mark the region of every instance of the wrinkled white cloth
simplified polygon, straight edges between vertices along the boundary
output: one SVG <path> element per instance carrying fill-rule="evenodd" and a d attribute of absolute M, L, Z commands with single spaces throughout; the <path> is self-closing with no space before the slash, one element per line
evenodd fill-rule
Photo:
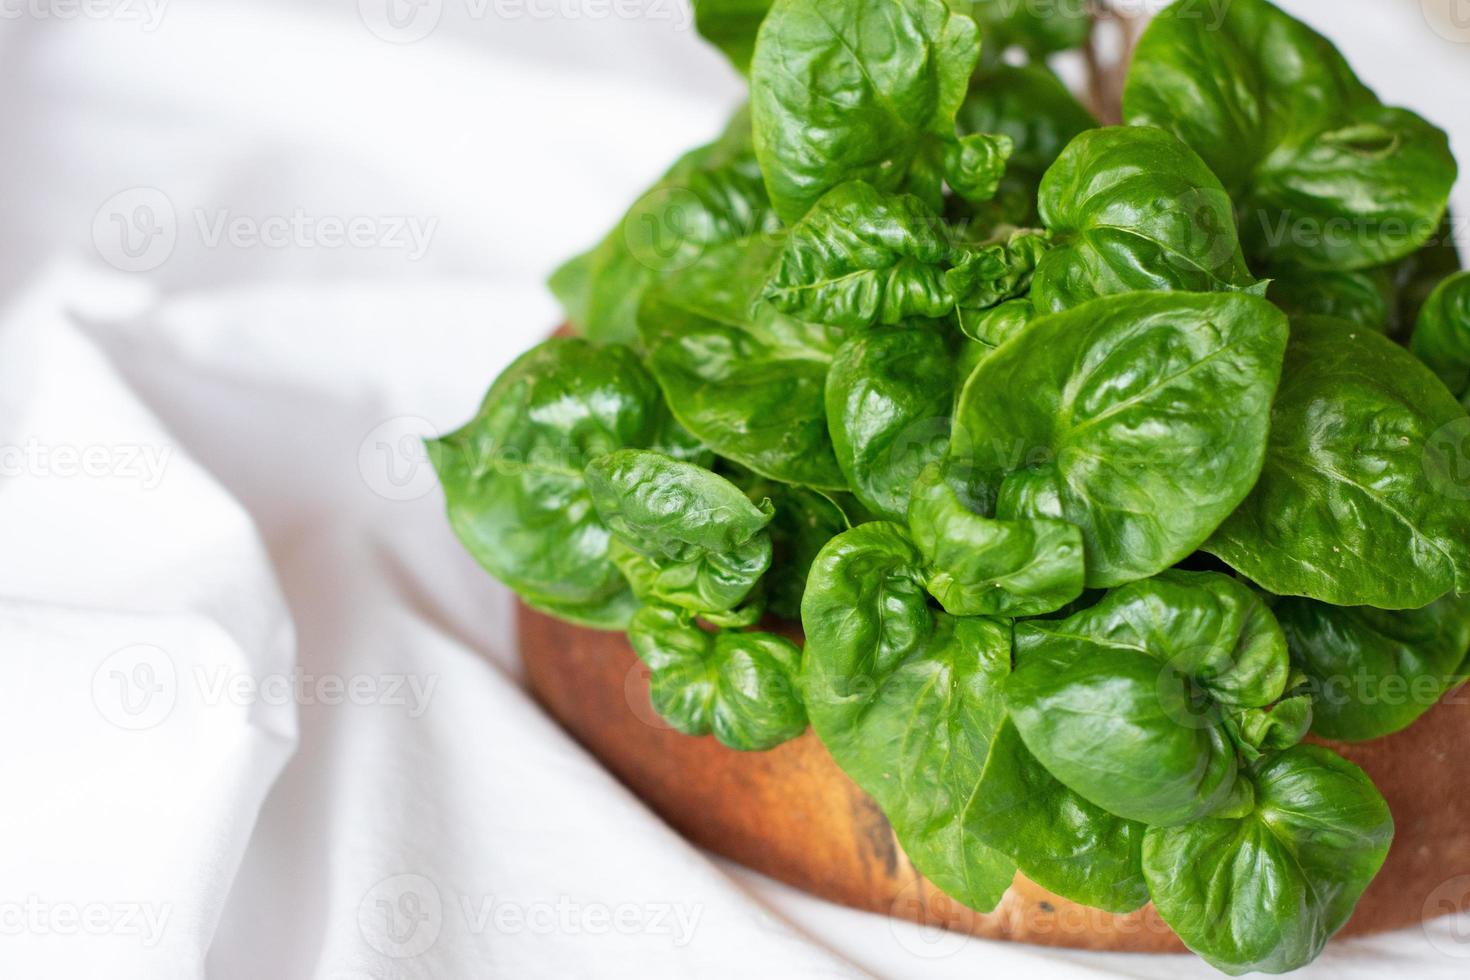
<path fill-rule="evenodd" d="M 542 279 L 556 261 L 593 240 L 676 153 L 715 132 L 740 94 L 734 75 L 694 37 L 682 3 L 556 0 L 317 3 L 134 0 L 103 6 L 11 4 L 0 22 L 0 169 L 0 652 L 14 664 L 1 691 L 0 976 L 21 978 L 710 977 L 1213 976 L 1194 958 L 1083 954 L 972 940 L 833 906 L 701 854 L 664 826 L 543 715 L 521 690 L 506 596 L 456 545 L 418 438 L 461 423 L 498 370 L 558 320 Z M 1470 48 L 1431 28 L 1418 3 L 1346 0 L 1320 10 L 1289 3 L 1331 35 L 1388 99 L 1417 107 L 1453 131 L 1462 158 L 1470 160 Z M 1463 976 L 1470 959 L 1470 920 L 1334 945 L 1304 976 Z"/>

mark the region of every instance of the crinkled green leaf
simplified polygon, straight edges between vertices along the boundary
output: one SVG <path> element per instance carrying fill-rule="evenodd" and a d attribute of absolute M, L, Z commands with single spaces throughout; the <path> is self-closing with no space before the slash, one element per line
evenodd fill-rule
<path fill-rule="evenodd" d="M 849 180 L 863 180 L 886 192 L 912 192 L 937 210 L 942 189 L 944 147 L 955 140 L 955 117 L 980 51 L 977 25 L 941 0 L 851 0 L 841 3 L 813 3 L 808 0 L 775 0 L 760 30 L 752 63 L 752 109 L 756 148 L 772 203 L 785 222 L 795 223 L 830 189 Z"/>
<path fill-rule="evenodd" d="M 1084 561 L 1081 529 L 1065 521 L 1045 518 L 1008 521 L 984 517 L 969 507 L 946 477 L 946 470 L 937 463 L 927 466 L 915 481 L 907 515 L 911 536 L 925 559 L 925 583 L 928 590 L 949 613 L 956 615 L 1032 616 L 1054 611 L 1077 597 L 1083 591 Z"/>
<path fill-rule="evenodd" d="M 588 491 L 600 517 L 616 538 L 610 553 L 640 599 L 674 605 L 698 613 L 726 613 L 743 602 L 771 562 L 771 540 L 764 530 L 773 513 L 769 500 L 754 505 L 738 487 L 707 469 L 646 450 L 622 449 L 591 461 L 586 468 Z"/>
<path fill-rule="evenodd" d="M 885 195 L 863 181 L 849 181 L 832 188 L 790 231 L 763 295 L 783 311 L 806 320 L 850 328 L 897 324 L 911 317 L 942 317 L 954 307 L 954 299 L 944 284 L 950 249 L 947 232 L 937 214 L 912 195 Z"/>
<path fill-rule="evenodd" d="M 1149 827 L 1144 839 L 1143 866 L 1153 902 L 1161 917 L 1190 948 L 1223 972 L 1236 976 L 1253 970 L 1282 974 L 1311 962 L 1348 918 L 1357 901 L 1384 862 L 1393 836 L 1393 821 L 1387 805 L 1368 777 L 1358 768 L 1322 747 L 1301 744 L 1269 759 L 1248 776 L 1255 789 L 1256 805 L 1250 814 L 1230 819 L 1208 819 L 1177 827 Z"/>
<path fill-rule="evenodd" d="M 1420 608 L 1452 589 L 1470 590 L 1470 488 L 1435 438 L 1466 431 L 1466 413 L 1437 378 L 1408 352 L 1380 334 L 1327 318 L 1294 319 L 1280 388 L 1272 412 L 1269 444 L 1260 478 L 1249 497 L 1214 534 L 1204 548 L 1273 594 L 1307 596 L 1338 605 L 1373 605 L 1382 608 Z"/>
<path fill-rule="evenodd" d="M 428 445 L 446 496 L 450 523 L 465 547 L 486 569 L 539 608 L 578 622 L 609 628 L 622 628 L 632 610 L 627 584 L 608 556 L 610 532 L 596 513 L 583 471 L 588 461 L 623 447 L 636 446 L 677 452 L 676 444 L 687 440 L 669 414 L 655 384 L 632 351 L 620 346 L 601 347 L 579 339 L 552 339 L 512 362 L 491 387 L 473 421 Z"/>
<path fill-rule="evenodd" d="M 801 652 L 790 640 L 764 632 L 706 631 L 693 621 L 691 613 L 666 606 L 646 605 L 636 613 L 629 628 L 629 642 L 650 671 L 650 695 L 653 706 L 670 725 L 689 735 L 713 734 L 721 743 L 736 750 L 765 750 L 800 735 L 807 726 L 799 688 Z"/>

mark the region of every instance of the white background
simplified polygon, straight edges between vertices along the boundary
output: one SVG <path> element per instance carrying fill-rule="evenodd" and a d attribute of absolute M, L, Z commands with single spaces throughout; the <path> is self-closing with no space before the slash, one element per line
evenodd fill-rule
<path fill-rule="evenodd" d="M 9 662 L 0 692 L 0 977 L 696 977 L 1207 976 L 1196 959 L 1075 954 L 970 940 L 828 905 L 707 858 L 674 836 L 559 732 L 520 691 L 504 593 L 456 547 L 416 438 L 463 422 L 498 369 L 558 321 L 542 280 L 556 261 L 593 241 L 676 153 L 712 135 L 741 95 L 737 78 L 693 33 L 681 0 L 424 0 L 393 27 L 382 0 L 82 3 L 3 0 L 0 10 L 0 652 Z M 1413 106 L 1453 132 L 1460 157 L 1470 161 L 1470 47 L 1416 0 L 1287 4 L 1330 35 L 1387 100 Z M 1470 967 L 1470 920 L 1332 946 L 1311 976 L 1463 976 Z M 1443 5 L 1470 25 L 1470 3 Z"/>

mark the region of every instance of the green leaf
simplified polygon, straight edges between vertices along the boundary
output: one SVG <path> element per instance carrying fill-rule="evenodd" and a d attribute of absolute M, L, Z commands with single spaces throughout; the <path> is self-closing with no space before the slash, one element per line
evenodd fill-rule
<path fill-rule="evenodd" d="M 642 194 L 616 226 L 592 250 L 569 261 L 553 274 L 549 285 L 563 305 L 572 325 L 592 339 L 630 343 L 637 338 L 636 315 L 641 297 L 649 285 L 661 277 L 689 266 L 713 246 L 751 235 L 774 233 L 780 225 L 768 202 L 751 142 L 749 116 L 742 108 L 719 139 L 684 156 L 650 188 Z"/>
<path fill-rule="evenodd" d="M 783 220 L 794 224 L 830 189 L 849 180 L 864 180 L 884 192 L 912 192 L 936 210 L 940 204 L 945 146 L 955 140 L 955 117 L 980 51 L 975 22 L 955 12 L 942 0 L 852 0 L 836 4 L 817 4 L 804 0 L 775 0 L 758 36 L 752 64 L 752 107 L 756 149 L 771 200 Z"/>
<path fill-rule="evenodd" d="M 1238 779 L 1236 752 L 1223 713 L 1231 709 L 1271 705 L 1282 695 L 1289 673 L 1287 648 L 1280 628 L 1260 598 L 1244 584 L 1218 573 L 1171 571 L 1111 591 L 1102 601 L 1063 620 L 1019 622 L 1015 628 L 1015 669 L 1006 686 L 1007 705 L 1026 746 L 1056 778 L 1090 801 L 1116 815 L 1161 827 L 1186 823 L 1213 813 L 1234 812 L 1249 801 L 1249 787 Z"/>
<path fill-rule="evenodd" d="M 986 311 L 1025 292 L 1031 281 L 1034 271 L 1050 247 L 1050 240 L 1046 235 L 1027 230 L 1014 232 L 1005 242 L 987 245 L 961 253 L 953 268 L 945 276 L 945 287 L 953 294 L 962 331 L 979 330 L 973 323 Z"/>
<path fill-rule="evenodd" d="M 1082 535 L 1079 527 L 1061 520 L 1041 519 L 1009 521 L 986 519 L 966 504 L 947 478 L 947 470 L 935 462 L 918 474 L 908 512 L 910 534 L 926 561 L 925 587 L 953 615 L 1035 616 L 1056 610 L 1082 594 L 1084 567 Z"/>
<path fill-rule="evenodd" d="M 991 847 L 1012 857 L 1026 877 L 1073 902 L 1119 914 L 1137 909 L 1149 901 L 1141 867 L 1141 849 L 1145 828 L 1142 824 L 1118 818 L 1075 793 L 1053 777 L 1027 749 L 1012 721 L 1006 720 L 994 738 L 982 778 L 966 813 L 965 828 Z"/>
<path fill-rule="evenodd" d="M 838 463 L 856 497 L 874 514 L 900 521 L 907 512 L 910 492 L 921 468 L 943 454 L 948 443 L 951 411 L 956 385 L 954 361 L 943 336 L 935 330 L 917 327 L 857 336 L 847 341 L 836 353 L 827 380 L 825 396 L 829 428 Z"/>
<path fill-rule="evenodd" d="M 1470 650 L 1470 596 L 1448 595 L 1421 609 L 1399 610 L 1335 606 L 1303 598 L 1284 598 L 1274 606 L 1295 663 L 1309 675 L 1314 696 L 1312 730 L 1321 737 L 1345 741 L 1364 741 L 1379 738 L 1409 726 L 1458 681 L 1461 666 Z"/>
<path fill-rule="evenodd" d="M 1204 548 L 1273 594 L 1307 596 L 1338 605 L 1371 605 L 1383 608 L 1418 608 L 1453 589 L 1470 592 L 1470 494 L 1462 484 L 1436 484 L 1434 437 L 1448 424 L 1464 426 L 1465 412 L 1434 375 L 1408 352 L 1381 335 L 1336 320 L 1309 317 L 1293 320 L 1282 380 L 1271 416 L 1270 440 L 1259 482 L 1240 508 L 1222 525 Z"/>
<path fill-rule="evenodd" d="M 1256 806 L 1250 814 L 1234 819 L 1209 819 L 1178 827 L 1150 827 L 1144 838 L 1143 866 L 1152 899 L 1161 917 L 1189 947 L 1221 971 L 1235 976 L 1254 970 L 1275 973 L 1291 971 L 1315 959 L 1331 935 L 1346 922 L 1357 901 L 1384 861 L 1393 835 L 1393 820 L 1383 799 L 1363 771 L 1320 746 L 1300 745 L 1269 759 L 1249 777 L 1255 788 Z"/>
<path fill-rule="evenodd" d="M 945 270 L 951 247 L 941 219 L 919 199 L 908 195 L 885 195 L 863 181 L 850 181 L 832 188 L 791 230 L 763 295 L 784 312 L 811 321 L 849 328 L 897 324 L 911 317 L 942 317 L 952 310 L 955 300 L 944 285 Z"/>
<path fill-rule="evenodd" d="M 846 483 L 833 452 L 824 407 L 826 375 L 842 336 L 835 329 L 797 320 L 758 299 L 780 243 L 755 239 L 720 245 L 693 266 L 672 275 L 646 294 L 639 315 L 640 335 L 651 369 L 677 418 L 712 450 L 768 478 L 825 489 L 845 489 Z"/>
<path fill-rule="evenodd" d="M 703 37 L 722 51 L 740 72 L 748 74 L 757 32 L 771 5 L 771 0 L 692 0 L 696 28 Z"/>
<path fill-rule="evenodd" d="M 799 690 L 800 650 L 789 640 L 764 632 L 708 632 L 694 622 L 689 612 L 651 604 L 637 611 L 629 628 L 629 642 L 650 671 L 650 698 L 657 712 L 672 726 L 689 735 L 713 734 L 723 744 L 733 749 L 752 751 L 766 750 L 801 734 L 807 725 Z"/>
<path fill-rule="evenodd" d="M 990 201 L 996 194 L 1014 148 L 1010 138 L 1002 134 L 984 133 L 970 133 L 944 146 L 944 174 L 947 184 L 960 197 L 973 205 Z"/>
<path fill-rule="evenodd" d="M 983 490 L 983 515 L 1009 521 L 1053 517 L 1079 526 L 1084 538 L 1088 586 L 1104 587 L 1142 578 L 1168 567 L 1194 551 L 1250 491 L 1264 459 L 1268 417 L 1286 338 L 1286 318 L 1266 301 L 1241 294 L 1156 293 L 1106 297 L 1034 321 L 980 363 L 962 390 L 950 452 L 961 481 Z"/>
<path fill-rule="evenodd" d="M 1041 260 L 1033 278 L 1032 302 L 1042 311 L 1059 311 L 1098 296 L 1141 290 L 1174 290 L 1204 292 L 1250 288 L 1255 282 L 1244 264 L 1236 234 L 1233 206 L 1220 182 L 1193 150 L 1166 131 L 1144 127 L 1112 127 L 1085 131 L 1073 139 L 1040 181 L 1038 211 L 1055 244 Z"/>
<path fill-rule="evenodd" d="M 736 485 L 702 467 L 645 450 L 623 449 L 590 461 L 585 472 L 588 489 L 599 516 L 616 538 L 610 554 L 641 600 L 669 604 L 698 613 L 727 613 L 743 602 L 771 562 L 771 540 L 764 530 L 773 513 L 769 500 L 755 506 Z"/>
<path fill-rule="evenodd" d="M 1012 299 L 988 308 L 971 311 L 961 307 L 958 320 L 961 331 L 978 345 L 991 350 L 1000 346 L 1012 337 L 1020 333 L 1035 317 L 1035 312 L 1029 299 Z"/>
<path fill-rule="evenodd" d="M 670 416 L 655 384 L 631 350 L 619 346 L 601 347 L 579 339 L 552 339 L 515 360 L 492 385 L 475 418 L 460 429 L 428 444 L 431 458 L 445 490 L 450 524 L 466 548 L 485 568 L 540 609 L 574 621 L 606 628 L 622 628 L 633 608 L 624 579 L 608 556 L 610 534 L 592 504 L 583 470 L 588 461 L 622 447 L 639 446 L 675 452 L 686 439 Z"/>
<path fill-rule="evenodd" d="M 1137 45 L 1123 98 L 1128 123 L 1169 128 L 1193 148 L 1217 174 L 1241 211 L 1241 233 L 1250 255 L 1312 268 L 1357 269 L 1390 262 L 1414 251 L 1432 235 L 1445 210 L 1456 167 L 1444 133 L 1408 110 L 1386 107 L 1355 75 L 1334 46 L 1325 38 L 1264 0 L 1235 0 L 1220 8 L 1213 0 L 1179 0 L 1154 18 Z"/>
<path fill-rule="evenodd" d="M 1470 391 L 1470 272 L 1460 272 L 1443 280 L 1426 299 L 1415 321 L 1409 347 L 1444 383 L 1455 396 L 1463 400 Z"/>
<path fill-rule="evenodd" d="M 992 205 L 980 210 L 996 220 L 1018 225 L 1037 225 L 1036 196 L 1043 175 L 1073 138 L 1097 123 L 1052 72 L 1040 65 L 1020 66 L 998 65 L 980 72 L 972 79 L 969 92 L 956 117 L 960 134 L 991 133 L 1009 137 L 1013 147 Z"/>
<path fill-rule="evenodd" d="M 1331 316 L 1365 329 L 1386 333 L 1392 323 L 1397 294 L 1390 270 L 1387 266 L 1358 271 L 1320 271 L 1293 269 L 1276 276 L 1268 287 L 1268 298 L 1291 317 L 1312 315 Z"/>
<path fill-rule="evenodd" d="M 899 525 L 876 521 L 845 532 L 828 543 L 813 564 L 801 613 L 806 640 L 803 686 L 813 728 L 844 771 L 878 802 L 892 825 L 903 850 L 919 871 L 947 894 L 979 911 L 992 909 L 1012 882 L 1015 864 L 965 830 L 964 817 L 983 770 L 992 739 L 1005 716 L 1000 687 L 1009 668 L 1010 626 L 999 620 L 954 617 L 930 609 L 921 583 L 921 558 Z"/>

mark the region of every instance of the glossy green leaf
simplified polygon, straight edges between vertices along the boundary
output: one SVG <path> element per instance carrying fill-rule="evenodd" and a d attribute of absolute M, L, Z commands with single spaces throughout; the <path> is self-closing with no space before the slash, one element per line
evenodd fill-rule
<path fill-rule="evenodd" d="M 1005 717 L 1000 687 L 1010 665 L 1010 626 L 999 620 L 953 617 L 930 608 L 921 582 L 921 558 L 899 525 L 875 521 L 847 531 L 830 541 L 813 564 L 801 613 L 806 640 L 803 687 L 813 727 L 840 767 L 879 803 L 913 865 L 947 894 L 980 911 L 992 909 L 1012 881 L 1016 865 L 965 830 L 964 814 L 981 776 L 994 734 Z"/>
<path fill-rule="evenodd" d="M 1440 378 L 1453 394 L 1462 399 L 1470 394 L 1470 272 L 1460 272 L 1443 280 L 1426 299 L 1415 322 L 1409 348 Z"/>
<path fill-rule="evenodd" d="M 771 563 L 771 537 L 763 531 L 773 515 L 769 500 L 754 505 L 736 485 L 702 467 L 645 450 L 623 449 L 590 461 L 585 472 L 589 493 L 600 517 L 616 538 L 610 554 L 640 599 L 674 605 L 698 613 L 726 613 L 742 602 Z"/>
<path fill-rule="evenodd" d="M 1148 895 L 1141 868 L 1141 849 L 1145 825 L 1117 817 L 1075 793 L 1053 777 L 1027 749 L 1012 721 L 1007 720 L 995 735 L 981 780 L 966 813 L 965 828 L 995 849 L 1012 857 L 1026 877 L 1069 900 L 1114 913 L 1127 913 L 1147 903 Z"/>
<path fill-rule="evenodd" d="M 807 725 L 799 687 L 801 652 L 791 641 L 765 632 L 705 631 L 687 611 L 651 604 L 637 611 L 629 628 L 629 639 L 635 651 L 650 670 L 650 695 L 654 708 L 672 726 L 689 735 L 713 734 L 722 744 L 737 750 L 766 750 L 801 734 Z"/>
<path fill-rule="evenodd" d="M 780 224 L 769 204 L 751 143 L 749 115 L 743 110 L 737 113 L 720 139 L 686 154 L 636 201 L 619 223 L 590 251 L 569 261 L 554 273 L 549 283 L 576 329 L 596 340 L 627 342 L 637 339 L 636 313 L 643 293 L 656 279 L 689 266 L 713 246 L 750 235 L 775 233 Z"/>
<path fill-rule="evenodd" d="M 1182 824 L 1213 813 L 1233 813 L 1249 801 L 1249 786 L 1239 781 L 1235 749 L 1223 714 L 1231 709 L 1272 705 L 1283 693 L 1289 671 L 1287 648 L 1280 628 L 1260 598 L 1245 585 L 1218 573 L 1171 571 L 1111 591 L 1102 601 L 1063 620 L 1019 622 L 1015 628 L 1015 669 L 1006 686 L 1007 705 L 1026 745 L 1056 778 L 1090 801 L 1119 816 L 1159 826 Z"/>
<path fill-rule="evenodd" d="M 758 30 L 771 5 L 771 0 L 692 0 L 696 28 L 703 37 L 722 51 L 740 72 L 748 73 Z"/>
<path fill-rule="evenodd" d="M 824 395 L 827 372 L 842 335 L 833 328 L 807 323 L 782 313 L 758 297 L 778 254 L 779 242 L 748 240 L 716 247 L 694 265 L 669 277 L 647 293 L 639 314 L 640 335 L 652 370 L 678 420 L 714 451 L 768 478 L 820 488 L 845 489 L 846 483 L 833 452 L 825 414 Z"/>
<path fill-rule="evenodd" d="M 971 133 L 945 145 L 943 163 L 945 180 L 952 191 L 966 201 L 977 204 L 989 201 L 996 195 L 1014 147 L 1010 138 L 1002 134 L 984 133 Z"/>
<path fill-rule="evenodd" d="M 1359 271 L 1288 270 L 1276 276 L 1269 285 L 1268 298 L 1291 317 L 1311 315 L 1331 316 L 1365 329 L 1386 333 L 1392 323 L 1397 294 L 1391 272 L 1386 266 Z"/>
<path fill-rule="evenodd" d="M 1195 152 L 1170 133 L 1150 127 L 1110 127 L 1085 131 L 1071 141 L 1041 180 L 1038 203 L 1041 219 L 1051 233 L 1054 247 L 1042 258 L 1033 278 L 1032 301 L 1040 311 L 1060 311 L 1095 297 L 1138 290 L 1177 290 L 1201 292 L 1251 288 L 1255 282 L 1244 264 L 1236 234 L 1233 206 L 1220 182 Z"/>
<path fill-rule="evenodd" d="M 1065 521 L 1044 518 L 1009 521 L 984 518 L 968 505 L 946 476 L 946 470 L 937 463 L 926 467 L 913 484 L 913 493 L 907 514 L 911 537 L 925 559 L 926 589 L 953 615 L 1033 616 L 1057 610 L 1083 592 L 1084 558 L 1081 529 Z"/>
<path fill-rule="evenodd" d="M 959 402 L 951 453 L 964 483 L 985 489 L 985 516 L 1008 520 L 1057 518 L 1079 526 L 1084 538 L 1088 586 L 1105 587 L 1143 578 L 1168 567 L 1195 550 L 1250 491 L 1264 459 L 1270 402 L 1277 382 L 1286 335 L 1286 318 L 1265 300 L 1240 294 L 1156 293 L 1106 297 L 1036 320 L 980 363 L 966 383 Z"/>
<path fill-rule="evenodd" d="M 1457 170 L 1444 133 L 1408 110 L 1386 107 L 1355 75 L 1331 42 L 1264 0 L 1234 0 L 1222 7 L 1213 0 L 1178 0 L 1155 17 L 1137 44 L 1124 95 L 1125 118 L 1132 124 L 1160 126 L 1174 131 L 1214 169 L 1241 211 L 1241 234 L 1250 254 L 1313 268 L 1357 269 L 1389 262 L 1413 252 L 1433 233 L 1443 213 Z"/>
<path fill-rule="evenodd" d="M 863 180 L 886 192 L 912 192 L 936 209 L 940 205 L 945 147 L 955 140 L 955 117 L 980 51 L 977 25 L 941 0 L 853 0 L 821 5 L 802 0 L 775 0 L 758 37 L 752 64 L 752 109 L 756 148 L 772 203 L 785 222 L 794 223 L 831 188 L 850 180 Z"/>
<path fill-rule="evenodd" d="M 594 509 L 583 470 L 588 461 L 628 445 L 669 450 L 682 439 L 653 381 L 632 352 L 621 346 L 601 347 L 580 339 L 555 339 L 543 343 L 513 362 L 492 385 L 475 418 L 463 427 L 429 444 L 430 454 L 444 488 L 451 526 L 468 551 L 491 573 L 540 608 L 572 620 L 605 628 L 621 628 L 632 609 L 627 584 L 608 556 L 610 533 Z"/>
<path fill-rule="evenodd" d="M 1273 594 L 1307 596 L 1338 605 L 1371 605 L 1383 608 L 1418 608 L 1453 589 L 1470 590 L 1470 491 L 1435 469 L 1434 436 L 1447 424 L 1465 425 L 1465 412 L 1434 375 L 1408 352 L 1379 334 L 1324 317 L 1293 320 L 1281 384 L 1272 413 L 1269 445 L 1260 479 L 1248 498 L 1207 543 L 1206 549 Z"/>
<path fill-rule="evenodd" d="M 945 286 L 953 295 L 962 331 L 977 330 L 973 323 L 983 312 L 1026 292 L 1031 282 L 1033 273 L 1051 245 L 1050 237 L 1030 231 L 1021 231 L 1008 236 L 1005 241 L 965 250 L 958 254 L 954 267 L 945 274 Z"/>
<path fill-rule="evenodd" d="M 809 321 L 850 328 L 897 324 L 911 317 L 942 317 L 952 310 L 955 302 L 944 281 L 950 250 L 947 232 L 938 216 L 918 199 L 908 195 L 885 195 L 863 181 L 849 181 L 832 189 L 791 229 L 763 295 L 783 311 Z"/>
<path fill-rule="evenodd" d="M 1037 316 L 1029 299 L 1013 299 L 985 309 L 970 311 L 962 307 L 959 311 L 958 323 L 962 332 L 977 344 L 992 350 L 1019 333 Z"/>
<path fill-rule="evenodd" d="M 1458 681 L 1460 669 L 1470 651 L 1470 597 L 1449 595 L 1421 609 L 1399 610 L 1335 606 L 1304 598 L 1284 598 L 1274 606 L 1294 661 L 1310 676 L 1315 704 L 1312 731 L 1325 738 L 1346 741 L 1363 741 L 1382 737 L 1409 726 Z"/>
<path fill-rule="evenodd" d="M 1150 827 L 1144 838 L 1143 866 L 1152 899 L 1161 917 L 1190 948 L 1221 970 L 1234 976 L 1254 970 L 1282 974 L 1315 959 L 1327 941 L 1347 920 L 1358 899 L 1385 860 L 1393 834 L 1393 821 L 1385 802 L 1364 772 L 1324 748 L 1302 744 L 1267 760 L 1249 778 L 1255 789 L 1256 807 L 1247 815 L 1233 819 L 1208 819 L 1180 827 Z"/>
<path fill-rule="evenodd" d="M 926 464 L 942 456 L 948 443 L 956 380 L 954 360 L 944 337 L 936 330 L 916 327 L 861 335 L 848 340 L 835 355 L 826 385 L 826 408 L 830 432 L 838 463 L 855 495 L 872 513 L 895 520 L 903 520 L 916 477 Z"/>

